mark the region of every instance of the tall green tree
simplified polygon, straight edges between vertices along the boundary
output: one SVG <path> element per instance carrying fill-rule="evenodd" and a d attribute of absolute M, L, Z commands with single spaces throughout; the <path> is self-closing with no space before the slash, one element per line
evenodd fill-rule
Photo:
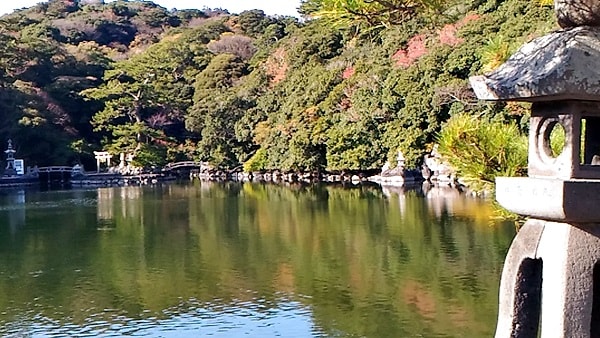
<path fill-rule="evenodd" d="M 252 108 L 253 103 L 237 95 L 235 87 L 242 77 L 248 74 L 247 64 L 236 55 L 225 53 L 214 57 L 209 65 L 196 77 L 196 85 L 193 105 L 189 111 L 186 120 L 187 129 L 200 135 L 200 139 L 197 145 L 201 159 L 220 167 L 229 168 L 237 166 L 248 157 L 249 145 L 239 141 L 236 135 L 235 126 L 248 109 Z"/>
<path fill-rule="evenodd" d="M 113 68 L 105 73 L 103 83 L 100 87 L 86 90 L 81 93 L 91 99 L 99 100 L 104 104 L 104 108 L 93 116 L 92 122 L 96 131 L 105 133 L 105 146 L 112 151 L 131 153 L 138 157 L 139 164 L 144 165 L 161 164 L 168 160 L 165 156 L 168 147 L 175 147 L 178 140 L 183 143 L 180 133 L 182 129 L 185 112 L 192 102 L 193 89 L 192 82 L 197 73 L 204 68 L 210 59 L 209 53 L 204 43 L 197 42 L 195 31 L 190 31 L 166 40 L 153 46 L 143 53 L 130 59 L 115 63 Z"/>

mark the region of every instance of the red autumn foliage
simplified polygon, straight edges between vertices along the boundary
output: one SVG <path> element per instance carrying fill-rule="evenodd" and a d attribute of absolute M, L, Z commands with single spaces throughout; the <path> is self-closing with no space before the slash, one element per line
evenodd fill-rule
<path fill-rule="evenodd" d="M 347 79 L 354 75 L 355 71 L 354 67 L 350 66 L 347 66 L 342 73 L 342 77 L 343 79 Z"/>
<path fill-rule="evenodd" d="M 470 22 L 479 20 L 481 17 L 481 16 L 475 13 L 468 13 L 464 18 L 460 20 L 460 27 L 461 27 L 465 25 Z"/>
<path fill-rule="evenodd" d="M 465 40 L 457 36 L 457 31 L 468 23 L 480 19 L 480 15 L 473 13 L 468 13 L 464 18 L 457 22 L 453 24 L 447 24 L 438 32 L 438 36 L 441 43 L 451 46 L 455 46 L 463 42 Z"/>
<path fill-rule="evenodd" d="M 438 33 L 438 37 L 441 43 L 446 45 L 455 46 L 460 44 L 465 40 L 461 38 L 456 36 L 457 31 L 458 29 L 456 24 L 446 24 Z"/>
<path fill-rule="evenodd" d="M 407 48 L 398 50 L 392 57 L 396 64 L 401 67 L 409 67 L 415 61 L 419 58 L 427 53 L 427 49 L 425 41 L 425 37 L 422 33 L 411 38 L 408 42 Z"/>

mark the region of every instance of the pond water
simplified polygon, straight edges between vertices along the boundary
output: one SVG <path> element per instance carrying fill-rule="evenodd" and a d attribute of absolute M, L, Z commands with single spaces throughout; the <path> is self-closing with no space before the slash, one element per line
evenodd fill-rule
<path fill-rule="evenodd" d="M 0 337 L 104 336 L 217 337 L 492 337 L 496 321 L 498 284 L 505 253 L 515 232 L 514 224 L 490 222 L 491 206 L 486 202 L 461 196 L 451 189 L 383 189 L 371 186 L 346 188 L 331 186 L 284 186 L 243 183 L 204 183 L 196 182 L 143 187 L 123 187 L 58 191 L 0 190 Z"/>

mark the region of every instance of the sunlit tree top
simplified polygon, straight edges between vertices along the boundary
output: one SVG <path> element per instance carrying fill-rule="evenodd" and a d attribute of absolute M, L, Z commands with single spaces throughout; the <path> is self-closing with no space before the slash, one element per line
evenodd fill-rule
<path fill-rule="evenodd" d="M 346 26 L 366 25 L 371 27 L 376 26 L 388 26 L 403 23 L 412 18 L 419 13 L 426 12 L 438 13 L 449 6 L 452 1 L 433 0 L 303 0 L 300 7 L 300 11 L 304 16 L 315 19 L 317 18 L 331 21 L 337 25 Z"/>

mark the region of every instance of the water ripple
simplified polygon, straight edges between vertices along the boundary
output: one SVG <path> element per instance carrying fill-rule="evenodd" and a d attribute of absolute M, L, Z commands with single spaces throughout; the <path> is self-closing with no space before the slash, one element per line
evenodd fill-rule
<path fill-rule="evenodd" d="M 66 199 L 55 201 L 33 201 L 22 203 L 12 203 L 4 205 L 0 205 L 0 211 L 9 211 L 25 209 L 52 209 L 68 207 L 92 207 L 96 206 L 98 202 L 97 198 L 73 198 L 71 199 Z"/>
<path fill-rule="evenodd" d="M 169 337 L 180 336 L 184 333 L 223 337 L 232 336 L 249 336 L 253 337 L 282 336 L 299 337 L 314 336 L 314 326 L 310 309 L 298 302 L 287 299 L 269 300 L 260 298 L 247 301 L 234 301 L 228 304 L 217 304 L 213 302 L 202 304 L 192 298 L 174 307 L 162 310 L 158 318 L 149 310 L 143 310 L 138 318 L 123 315 L 118 309 L 104 308 L 97 312 L 90 313 L 94 308 L 85 309 L 82 313 L 89 313 L 86 318 L 74 323 L 71 318 L 65 317 L 61 320 L 46 317 L 38 313 L 31 313 L 0 328 L 0 335 L 8 337 L 36 336 L 53 337 L 75 336 L 82 337 L 153 336 Z M 274 305 L 270 308 L 265 304 Z"/>

